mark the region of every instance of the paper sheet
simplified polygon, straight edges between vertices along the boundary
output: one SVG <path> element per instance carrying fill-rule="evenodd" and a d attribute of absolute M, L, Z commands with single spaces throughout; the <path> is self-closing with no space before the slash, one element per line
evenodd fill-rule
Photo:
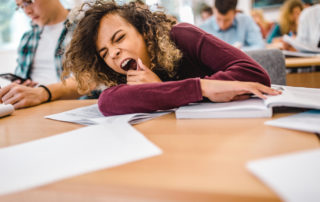
<path fill-rule="evenodd" d="M 104 123 L 126 123 L 135 124 L 143 122 L 163 115 L 167 114 L 171 112 L 170 110 L 166 111 L 157 112 L 151 113 L 137 113 L 121 115 L 114 116 L 110 116 L 106 117 L 102 115 L 98 108 L 97 104 L 96 104 L 88 106 L 77 108 L 75 109 L 59 113 L 46 116 L 45 118 L 61 121 L 76 123 L 84 125 L 92 125 Z"/>
<path fill-rule="evenodd" d="M 284 201 L 297 202 L 320 202 L 320 149 L 315 149 L 317 150 L 312 150 L 274 157 L 250 162 L 247 164 L 247 168 L 255 175 L 277 193 Z"/>
<path fill-rule="evenodd" d="M 267 126 L 268 125 L 285 128 L 304 131 L 308 132 L 319 133 L 320 133 L 320 110 L 311 110 L 306 112 L 300 113 L 293 115 L 272 120 L 264 122 Z"/>
<path fill-rule="evenodd" d="M 6 116 L 11 114 L 14 110 L 14 109 L 13 105 L 9 104 L 0 104 L 0 117 Z"/>
<path fill-rule="evenodd" d="M 161 150 L 148 140 L 141 134 L 128 124 L 105 124 L 103 125 L 90 126 L 69 132 L 10 147 L 0 149 L 0 195 L 16 192 L 43 185 L 74 176 L 107 168 L 116 166 L 149 157 L 161 154 Z"/>

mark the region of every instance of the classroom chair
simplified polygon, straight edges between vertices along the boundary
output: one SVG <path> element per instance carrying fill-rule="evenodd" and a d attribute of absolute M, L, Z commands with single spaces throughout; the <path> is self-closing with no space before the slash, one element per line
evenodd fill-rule
<path fill-rule="evenodd" d="M 272 84 L 285 85 L 286 85 L 286 71 L 285 60 L 284 56 L 280 50 L 276 49 L 262 49 L 264 50 L 247 51 L 246 53 L 262 66 L 268 73 L 270 77 L 271 81 Z"/>

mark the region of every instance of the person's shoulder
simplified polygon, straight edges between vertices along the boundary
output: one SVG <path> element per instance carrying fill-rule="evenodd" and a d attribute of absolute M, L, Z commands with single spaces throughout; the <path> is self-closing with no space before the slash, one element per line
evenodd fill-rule
<path fill-rule="evenodd" d="M 201 33 L 201 34 L 205 32 L 201 29 L 200 28 L 188 23 L 180 23 L 175 25 L 174 25 L 171 30 L 171 35 L 176 35 L 174 36 L 180 35 L 178 36 L 183 35 L 190 33 L 189 34 L 193 33 L 197 34 Z"/>
<path fill-rule="evenodd" d="M 241 23 L 247 24 L 250 23 L 254 22 L 251 16 L 248 15 L 243 13 L 237 13 L 235 17 L 238 22 Z"/>
<path fill-rule="evenodd" d="M 311 16 L 318 14 L 319 16 L 320 12 L 320 4 L 319 4 L 312 6 L 304 9 L 301 14 L 300 17 L 300 19 L 303 19 L 310 20 L 308 19 L 310 15 Z"/>

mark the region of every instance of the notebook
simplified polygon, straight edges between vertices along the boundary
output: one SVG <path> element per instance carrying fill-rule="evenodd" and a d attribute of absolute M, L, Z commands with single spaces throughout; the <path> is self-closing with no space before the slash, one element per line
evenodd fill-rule
<path fill-rule="evenodd" d="M 177 119 L 198 118 L 243 118 L 266 117 L 272 117 L 272 107 L 288 107 L 303 108 L 320 109 L 320 89 L 315 88 L 311 88 L 293 87 L 287 86 L 273 85 L 273 88 L 276 88 L 282 91 L 282 95 L 272 96 L 266 96 L 269 97 L 265 100 L 258 98 L 253 98 L 246 100 L 240 101 L 236 101 L 224 103 L 195 103 L 185 106 L 180 107 L 176 110 L 175 114 Z"/>

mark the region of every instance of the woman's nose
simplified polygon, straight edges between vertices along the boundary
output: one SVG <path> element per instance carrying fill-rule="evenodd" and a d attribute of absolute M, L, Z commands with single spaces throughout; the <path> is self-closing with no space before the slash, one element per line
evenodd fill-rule
<path fill-rule="evenodd" d="M 114 58 L 118 57 L 120 54 L 120 49 L 119 48 L 115 48 L 112 52 L 111 57 Z"/>

